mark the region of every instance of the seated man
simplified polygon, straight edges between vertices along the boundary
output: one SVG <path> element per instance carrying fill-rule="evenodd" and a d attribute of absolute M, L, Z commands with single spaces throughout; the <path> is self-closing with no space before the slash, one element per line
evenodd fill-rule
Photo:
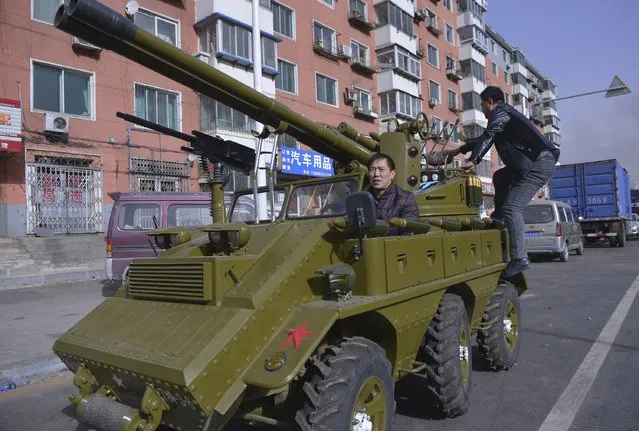
<path fill-rule="evenodd" d="M 377 219 L 387 221 L 389 218 L 396 217 L 407 219 L 419 219 L 419 211 L 413 193 L 407 191 L 392 183 L 396 173 L 394 161 L 390 156 L 380 153 L 376 153 L 370 159 L 368 165 L 370 186 L 367 191 L 372 194 L 376 203 Z"/>

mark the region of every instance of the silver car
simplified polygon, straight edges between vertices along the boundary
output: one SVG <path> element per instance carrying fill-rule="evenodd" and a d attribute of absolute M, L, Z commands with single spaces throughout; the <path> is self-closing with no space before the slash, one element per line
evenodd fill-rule
<path fill-rule="evenodd" d="M 627 235 L 629 240 L 631 238 L 636 239 L 639 235 L 639 216 L 637 213 L 633 213 L 631 221 L 629 222 L 628 233 Z"/>
<path fill-rule="evenodd" d="M 575 251 L 577 255 L 582 255 L 584 251 L 584 246 L 581 227 L 570 206 L 562 202 L 549 200 L 537 200 L 531 202 L 527 207 L 524 217 L 527 252 L 531 256 L 537 254 L 550 254 L 559 258 L 563 262 L 567 262 L 570 251 Z"/>

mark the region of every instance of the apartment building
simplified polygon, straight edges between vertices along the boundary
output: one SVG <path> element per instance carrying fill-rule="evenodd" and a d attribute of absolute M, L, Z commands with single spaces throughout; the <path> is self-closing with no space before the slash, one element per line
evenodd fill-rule
<path fill-rule="evenodd" d="M 198 95 L 175 82 L 108 51 L 102 50 L 53 27 L 54 15 L 62 0 L 29 0 L 0 2 L 0 36 L 3 46 L 0 56 L 0 96 L 3 106 L 10 106 L 10 121 L 13 133 L 20 138 L 0 155 L 0 236 L 23 236 L 44 229 L 60 233 L 81 233 L 104 232 L 112 204 L 109 191 L 197 191 L 197 169 L 180 149 L 184 142 L 128 123 L 114 116 L 117 111 L 133 114 L 182 132 L 198 129 Z M 195 6 L 193 1 L 144 0 L 140 2 L 140 10 L 131 18 L 141 27 L 186 51 L 194 53 L 199 42 L 193 29 Z M 105 4 L 123 13 L 125 2 L 118 0 L 103 0 Z"/>

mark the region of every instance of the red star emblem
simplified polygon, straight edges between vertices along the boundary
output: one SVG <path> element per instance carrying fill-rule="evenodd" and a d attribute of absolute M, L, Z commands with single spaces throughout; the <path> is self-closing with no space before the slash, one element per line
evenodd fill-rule
<path fill-rule="evenodd" d="M 280 346 L 282 348 L 287 346 L 292 343 L 295 345 L 295 349 L 298 350 L 303 340 L 311 335 L 316 333 L 312 331 L 306 331 L 307 325 L 308 327 L 308 322 L 306 322 L 299 327 L 295 329 L 288 329 L 288 336 L 285 341 L 282 342 Z"/>

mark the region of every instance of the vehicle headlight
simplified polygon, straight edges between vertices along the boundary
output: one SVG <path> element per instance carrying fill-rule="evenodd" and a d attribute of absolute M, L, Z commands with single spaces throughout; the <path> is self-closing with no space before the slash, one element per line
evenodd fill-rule
<path fill-rule="evenodd" d="M 154 238 L 155 243 L 157 247 L 163 250 L 167 249 L 171 247 L 170 243 L 171 243 L 170 237 L 171 235 L 166 234 L 162 234 L 160 235 L 155 235 Z"/>
<path fill-rule="evenodd" d="M 208 234 L 209 240 L 213 246 L 215 250 L 221 250 L 223 245 L 222 240 L 222 232 L 220 231 L 209 231 Z"/>
<path fill-rule="evenodd" d="M 350 299 L 355 283 L 356 276 L 353 268 L 349 265 L 342 263 L 331 265 L 316 271 L 316 274 L 325 275 L 328 290 L 331 296 L 336 297 L 338 301 L 345 301 Z"/>

